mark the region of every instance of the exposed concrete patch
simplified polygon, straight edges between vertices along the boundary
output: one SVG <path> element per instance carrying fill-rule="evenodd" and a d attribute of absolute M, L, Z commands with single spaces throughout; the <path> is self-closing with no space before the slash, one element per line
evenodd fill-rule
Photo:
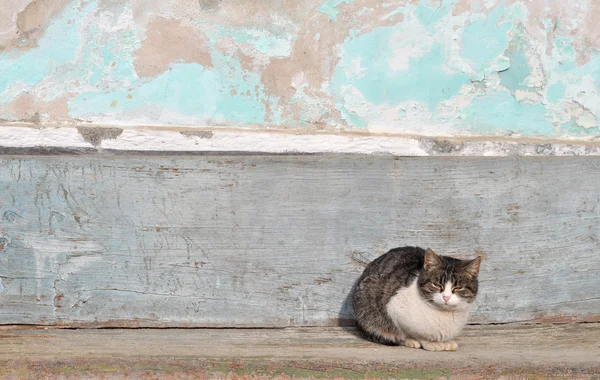
<path fill-rule="evenodd" d="M 13 115 L 17 119 L 23 121 L 27 120 L 34 116 L 35 112 L 35 100 L 29 93 L 25 93 L 18 96 L 11 102 L 7 105 L 0 105 L 0 111 L 4 111 Z"/>
<path fill-rule="evenodd" d="M 54 122 L 74 121 L 68 114 L 68 101 L 72 94 L 67 93 L 60 97 L 50 100 L 39 99 L 28 93 L 23 93 L 9 103 L 4 105 L 0 104 L 0 113 L 5 113 L 13 116 L 13 121 L 38 124 L 51 120 Z"/>
<path fill-rule="evenodd" d="M 310 14 L 311 10 L 317 7 L 321 0 L 277 0 L 276 2 L 269 0 L 239 1 L 207 0 L 181 0 L 177 1 L 162 1 L 159 5 L 153 2 L 151 7 L 159 13 L 174 18 L 201 20 L 210 23 L 218 24 L 224 27 L 238 27 L 252 29 L 267 29 L 271 28 L 278 30 L 291 24 L 301 22 L 302 18 Z M 133 7 L 148 7 L 149 3 L 139 2 Z"/>
<path fill-rule="evenodd" d="M 204 36 L 200 36 L 196 30 L 192 26 L 183 25 L 181 21 L 162 18 L 155 18 L 147 27 L 146 38 L 143 40 L 142 45 L 134 54 L 134 64 L 137 74 L 141 77 L 152 77 L 164 72 L 168 69 L 170 63 L 177 61 L 189 63 L 198 63 L 205 67 L 212 66 L 211 58 L 208 48 L 208 39 Z"/>
<path fill-rule="evenodd" d="M 14 26 L 2 25 L 3 29 L 13 29 L 15 32 L 10 40 L 6 40 L 0 39 L 0 51 L 10 49 L 18 49 L 25 50 L 33 48 L 37 46 L 37 41 L 43 34 L 50 21 L 72 0 L 34 0 L 29 2 L 25 8 L 17 14 L 12 16 L 10 20 L 4 19 L 0 22 L 5 23 L 14 22 Z M 8 9 L 6 3 L 0 7 L 5 8 L 5 13 Z"/>
<path fill-rule="evenodd" d="M 213 137 L 214 135 L 212 131 L 197 131 L 187 130 L 185 131 L 180 131 L 179 133 L 187 137 L 198 137 L 202 139 L 209 139 Z"/>
<path fill-rule="evenodd" d="M 430 140 L 432 143 L 431 149 L 436 152 L 441 153 L 451 153 L 459 151 L 465 146 L 462 142 L 454 142 L 447 140 Z"/>
<path fill-rule="evenodd" d="M 16 22 L 17 15 L 32 1 L 30 0 L 15 0 L 11 1 L 4 1 L 0 7 L 0 51 L 4 50 L 6 46 L 15 36 L 18 32 Z"/>
<path fill-rule="evenodd" d="M 551 144 L 541 144 L 536 147 L 536 154 L 543 155 L 553 156 L 556 154 L 555 153 Z"/>
<path fill-rule="evenodd" d="M 92 127 L 77 127 L 77 130 L 84 140 L 90 143 L 95 147 L 99 147 L 104 139 L 115 139 L 119 137 L 123 132 L 123 128 L 114 128 Z"/>
<path fill-rule="evenodd" d="M 199 0 L 199 2 L 201 9 L 209 11 L 215 11 L 220 8 L 222 1 L 223 0 Z"/>

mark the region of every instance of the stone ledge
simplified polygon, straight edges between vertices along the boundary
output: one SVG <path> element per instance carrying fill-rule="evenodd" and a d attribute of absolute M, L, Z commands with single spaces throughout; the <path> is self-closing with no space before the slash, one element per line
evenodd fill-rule
<path fill-rule="evenodd" d="M 594 156 L 600 156 L 600 141 L 547 140 L 515 137 L 473 136 L 420 136 L 355 132 L 329 132 L 277 130 L 261 130 L 222 128 L 126 127 L 72 126 L 50 126 L 11 124 L 0 125 L 0 154 L 97 154 L 108 155 L 131 154 L 202 154 L 219 152 L 236 153 L 305 154 L 332 153 L 407 156 Z"/>

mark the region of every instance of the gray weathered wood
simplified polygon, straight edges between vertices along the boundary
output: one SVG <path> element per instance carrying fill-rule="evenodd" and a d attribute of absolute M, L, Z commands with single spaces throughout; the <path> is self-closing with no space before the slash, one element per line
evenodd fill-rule
<path fill-rule="evenodd" d="M 271 329 L 53 329 L 0 327 L 0 379 L 7 379 L 241 379 L 489 379 L 526 379 L 593 380 L 600 374 L 600 324 L 468 326 L 458 338 L 458 353 L 433 354 L 424 350 L 380 345 L 361 339 L 354 328 L 323 327 Z"/>
<path fill-rule="evenodd" d="M 466 256 L 483 255 L 480 298 L 472 320 L 478 322 L 600 320 L 600 254 L 600 158 L 406 158 L 350 156 L 205 156 L 201 157 L 114 157 L 4 157 L 0 166 L 0 247 L 0 323 L 22 323 L 103 326 L 260 326 L 325 325 L 352 317 L 346 299 L 365 262 L 398 245 L 430 246 L 440 253 Z"/>

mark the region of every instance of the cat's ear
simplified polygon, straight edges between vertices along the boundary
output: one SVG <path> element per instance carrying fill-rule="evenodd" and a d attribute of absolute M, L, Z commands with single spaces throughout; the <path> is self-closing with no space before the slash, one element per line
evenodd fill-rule
<path fill-rule="evenodd" d="M 474 259 L 467 263 L 464 267 L 464 271 L 468 274 L 473 277 L 477 277 L 479 273 L 480 266 L 481 260 L 481 256 L 478 256 L 478 257 Z"/>
<path fill-rule="evenodd" d="M 442 263 L 441 259 L 434 251 L 429 248 L 425 251 L 424 262 L 424 269 L 426 270 L 430 270 L 434 268 L 438 268 L 442 267 Z"/>

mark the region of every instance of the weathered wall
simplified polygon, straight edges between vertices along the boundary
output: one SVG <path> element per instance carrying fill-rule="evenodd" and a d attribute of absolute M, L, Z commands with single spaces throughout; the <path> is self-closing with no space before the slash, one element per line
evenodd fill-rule
<path fill-rule="evenodd" d="M 408 0 L 384 2 L 377 0 L 0 0 L 0 249 L 0 323 L 173 326 L 273 326 L 325 324 L 352 317 L 345 298 L 365 261 L 398 244 L 430 245 L 444 253 L 485 254 L 481 297 L 473 322 L 599 320 L 599 300 L 589 289 L 598 289 L 598 159 L 401 159 L 354 156 L 239 156 L 160 158 L 149 155 L 219 152 L 383 153 L 408 156 L 557 155 L 600 155 L 600 3 L 594 0 L 553 1 L 543 0 Z M 37 153 L 145 154 L 138 157 L 10 157 L 6 155 Z"/>
<path fill-rule="evenodd" d="M 599 137 L 600 115 L 600 2 L 593 0 L 407 0 L 386 2 L 378 0 L 166 0 L 162 1 L 64 0 L 3 0 L 0 9 L 0 119 L 43 124 L 82 123 L 129 126 L 139 125 L 277 128 L 294 128 L 302 130 L 349 130 L 443 136 L 477 135 L 583 139 Z"/>
<path fill-rule="evenodd" d="M 0 323 L 19 323 L 106 326 L 271 326 L 334 324 L 353 315 L 346 298 L 367 262 L 398 245 L 429 245 L 440 253 L 471 257 L 482 254 L 481 292 L 472 322 L 600 321 L 599 216 L 600 158 L 410 158 L 303 155 L 299 156 L 225 156 L 132 158 L 64 157 L 0 159 Z"/>

